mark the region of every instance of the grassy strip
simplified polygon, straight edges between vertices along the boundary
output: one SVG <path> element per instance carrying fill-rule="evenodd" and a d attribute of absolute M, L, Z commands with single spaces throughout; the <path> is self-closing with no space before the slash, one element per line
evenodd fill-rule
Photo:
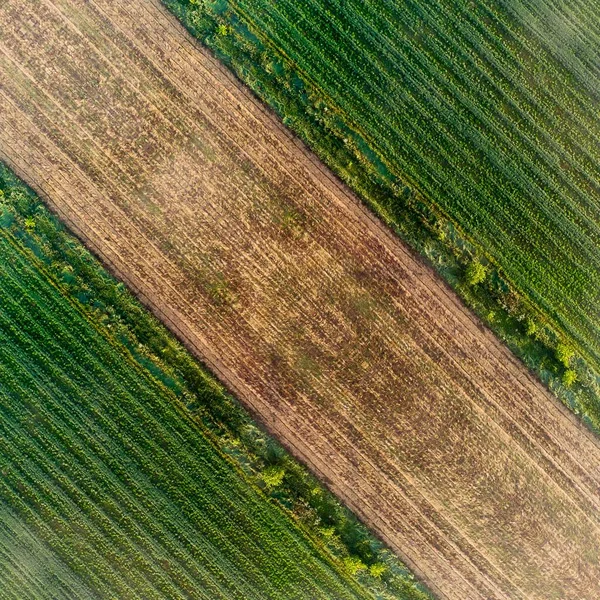
<path fill-rule="evenodd" d="M 34 195 L 3 166 L 0 170 L 0 237 L 6 237 L 30 259 L 63 297 L 75 303 L 102 336 L 107 335 L 125 347 L 146 378 L 148 374 L 178 399 L 178 404 L 243 472 L 248 480 L 274 503 L 289 513 L 348 582 L 349 588 L 356 586 L 356 597 L 423 599 L 430 597 L 397 558 L 386 548 L 308 472 L 257 426 L 234 398 L 174 340 L 167 330 L 143 308 L 123 286 L 110 277 L 77 240 L 70 236 Z M 62 382 L 56 393 L 75 398 L 79 393 L 72 385 L 93 386 L 95 379 L 110 381 L 100 366 L 86 363 L 87 369 L 78 368 L 68 357 L 69 348 L 75 357 L 82 349 L 61 333 L 65 329 L 50 330 L 48 325 L 36 333 L 40 346 L 50 348 L 54 337 L 61 342 L 53 347 L 52 359 L 59 365 L 46 373 L 45 391 Z M 59 425 L 45 443 L 48 449 L 62 445 L 75 453 L 76 444 L 60 437 Z M 33 374 L 46 359 L 24 355 L 16 364 Z M 139 410 L 131 398 L 131 409 L 127 409 L 123 399 L 111 419 L 120 420 Z M 24 274 L 22 280 L 28 294 L 36 294 L 35 289 L 47 284 L 33 281 L 33 276 Z M 73 319 L 73 308 L 65 308 L 66 317 L 55 311 L 56 319 Z M 151 426 L 138 420 L 127 427 L 127 431 Z M 69 415 L 60 413 L 61 424 L 76 430 L 76 423 L 66 424 Z M 116 436 L 108 424 L 102 439 L 111 440 Z M 24 322 L 29 313 L 25 309 L 14 320 Z M 84 444 L 78 454 L 83 465 L 86 461 Z M 21 385 L 28 390 L 34 383 L 27 383 L 23 372 Z M 34 455 L 34 449 L 21 448 L 22 455 Z M 59 406 L 42 418 L 52 420 Z M 56 464 L 61 465 L 68 455 L 56 456 Z M 147 522 L 148 539 L 152 539 L 152 525 Z M 35 410 L 41 413 L 46 405 L 43 401 Z M 45 477 L 50 481 L 61 476 L 56 473 Z M 158 451 L 149 445 L 147 452 L 152 455 Z M 315 568 L 306 564 L 306 572 L 315 572 Z M 28 438 L 24 431 L 14 439 Z M 78 492 L 76 485 L 69 488 L 71 494 Z M 97 548 L 107 544 L 98 538 Z M 188 494 L 199 495 L 191 486 Z M 112 533 L 115 545 L 120 536 Z M 15 331 L 15 343 L 22 337 Z M 57 502 L 63 491 L 56 490 Z M 17 259 L 13 257 L 7 260 L 13 265 Z M 118 505 L 110 510 L 118 515 Z M 74 482 L 82 475 L 73 473 Z M 158 578 L 156 585 L 167 585 Z M 52 523 L 61 519 L 52 515 Z M 180 461 L 190 460 L 182 454 Z M 26 348 L 27 339 L 20 342 Z M 95 347 L 92 340 L 86 346 Z M 175 530 L 171 535 L 183 535 Z M 96 426 L 93 418 L 89 427 Z M 126 370 L 120 377 L 128 377 Z"/>
<path fill-rule="evenodd" d="M 541 298 L 531 301 L 512 284 L 490 252 L 475 244 L 453 220 L 418 191 L 415 173 L 413 180 L 392 167 L 374 147 L 384 147 L 374 143 L 362 130 L 369 127 L 360 114 L 352 120 L 350 101 L 343 107 L 327 94 L 339 88 L 350 97 L 355 81 L 369 80 L 368 72 L 357 71 L 346 79 L 342 66 L 338 83 L 320 81 L 318 85 L 310 74 L 299 66 L 299 57 L 286 54 L 294 47 L 291 34 L 279 40 L 268 35 L 273 29 L 280 5 L 268 12 L 255 0 L 162 0 L 185 26 L 220 58 L 308 144 L 363 200 L 383 221 L 430 262 L 463 299 L 559 398 L 593 428 L 600 429 L 600 379 L 595 370 L 597 362 L 592 351 L 595 344 L 593 332 L 585 339 L 574 336 L 554 318 L 554 308 Z M 304 47 L 307 63 L 316 64 L 323 58 L 312 54 L 308 34 L 295 42 Z M 531 112 L 537 110 L 541 120 L 546 107 L 535 104 L 529 89 L 519 90 L 519 102 L 532 102 Z M 306 22 L 320 18 L 318 30 L 326 30 L 329 16 L 312 7 L 313 12 L 302 16 Z M 501 56 L 493 66 L 498 78 L 510 75 L 511 65 Z M 446 78 L 455 89 L 464 83 L 453 81 L 452 66 L 446 65 Z M 515 152 L 530 152 L 527 140 L 519 138 Z M 521 177 L 550 177 L 547 172 L 527 171 Z M 350 64 L 358 65 L 367 55 L 358 53 Z M 473 27 L 482 25 L 483 16 L 473 17 Z M 582 100 L 574 93 L 567 100 L 573 104 Z M 404 120 L 418 121 L 420 116 L 406 114 Z M 388 125 L 385 115 L 378 118 L 375 110 L 375 120 Z M 383 37 L 379 60 L 385 61 Z M 557 295 L 560 302 L 568 305 L 558 288 Z M 503 248 L 509 253 L 513 249 L 509 240 Z M 397 142 L 397 153 L 404 152 L 402 142 Z M 523 233 L 523 244 L 534 240 Z M 296 10 L 302 12 L 300 5 L 286 2 Z M 499 131 L 499 120 L 489 125 Z M 491 43 L 478 37 L 474 43 Z M 491 12 L 487 17 L 490 22 L 496 17 Z M 260 27 L 253 17 L 264 20 Z M 341 61 L 340 52 L 335 53 L 336 60 Z M 496 56 L 489 50 L 490 62 Z M 583 312 L 574 304 L 573 311 Z M 476 128 L 486 124 L 471 123 Z M 500 99 L 491 99 L 491 106 Z"/>

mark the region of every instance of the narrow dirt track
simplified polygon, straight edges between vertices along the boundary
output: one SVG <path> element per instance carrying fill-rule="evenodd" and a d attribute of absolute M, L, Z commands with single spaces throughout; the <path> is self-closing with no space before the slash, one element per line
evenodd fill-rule
<path fill-rule="evenodd" d="M 219 376 L 275 435 L 395 549 L 441 599 L 600 599 L 600 445 L 461 304 L 454 294 L 398 241 L 305 148 L 216 61 L 184 32 L 157 0 L 4 0 L 0 5 L 0 157 L 39 192 L 76 234 Z"/>

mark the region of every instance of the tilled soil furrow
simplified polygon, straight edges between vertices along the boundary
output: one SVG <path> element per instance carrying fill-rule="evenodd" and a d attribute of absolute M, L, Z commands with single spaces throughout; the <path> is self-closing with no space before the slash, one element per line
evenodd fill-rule
<path fill-rule="evenodd" d="M 587 479 L 589 477 L 584 469 L 580 469 L 580 474 L 582 477 Z M 430 294 L 427 294 L 427 298 L 430 298 L 435 297 Z M 561 450 L 564 452 L 564 449 L 562 449 L 558 449 L 555 445 L 557 453 Z M 591 488 L 594 490 L 598 489 L 597 488 L 596 484 Z M 172 56 L 175 52 L 171 52 L 168 56 Z M 583 455 L 579 452 L 577 456 L 581 456 Z M 147 38 L 145 38 L 145 41 L 151 41 Z M 526 412 L 522 410 L 522 411 L 526 417 Z M 542 433 L 543 434 L 544 433 L 538 430 L 537 434 L 538 433 Z M 209 89 L 213 89 L 210 86 Z M 501 379 L 498 380 L 501 382 Z M 509 395 L 506 397 L 510 397 Z M 504 397 L 503 400 L 505 399 Z M 593 502 L 593 497 L 592 500 Z"/>
<path fill-rule="evenodd" d="M 592 477 L 595 482 L 592 487 L 592 491 L 596 492 L 600 483 L 600 470 L 596 467 L 588 464 L 580 469 L 580 474 L 585 478 Z M 430 278 L 424 278 L 424 281 L 412 282 L 417 284 L 421 287 L 425 287 L 425 293 L 420 297 L 423 299 L 427 299 L 430 301 L 439 301 L 440 297 L 439 294 L 431 294 L 431 290 L 427 289 L 427 284 L 430 280 Z M 185 45 L 173 46 L 168 53 L 162 52 L 162 56 L 165 57 L 165 60 L 169 59 L 182 50 L 188 50 L 190 44 Z M 188 53 L 189 61 L 183 61 L 184 67 L 191 63 L 195 65 L 198 64 L 204 73 L 210 74 L 202 64 L 200 61 L 194 59 L 196 55 Z M 583 461 L 587 455 L 587 453 L 581 451 L 581 448 L 577 448 L 575 453 L 572 455 L 574 462 L 578 459 Z M 140 7 L 136 6 L 124 7 L 119 7 L 121 12 L 125 12 L 137 9 L 148 13 L 148 9 L 146 6 Z M 492 344 L 491 347 L 480 346 L 484 355 L 489 352 L 497 352 L 499 348 L 497 344 Z M 457 308 L 456 303 L 451 297 L 450 300 L 450 311 L 448 311 L 447 315 L 455 313 Z M 530 409 L 528 404 L 520 404 L 519 408 L 525 417 Z M 273 134 L 268 140 L 272 142 L 274 138 L 279 140 L 287 136 L 276 135 L 281 131 L 276 132 L 269 132 Z M 471 329 L 478 324 L 473 320 L 471 316 L 465 313 L 465 315 L 468 319 Z M 548 435 L 543 428 L 538 427 L 535 432 L 538 435 Z M 225 80 L 228 82 L 228 78 L 219 78 L 215 75 L 213 75 L 213 81 L 218 82 Z M 140 18 L 140 14 L 136 13 L 138 26 L 143 23 L 143 19 Z M 143 39 L 149 46 L 152 42 L 152 38 L 147 36 Z M 291 163 L 286 159 L 286 167 L 289 171 Z M 216 99 L 223 99 L 224 94 L 219 93 Z M 165 28 L 166 31 L 172 31 L 173 25 L 174 24 L 170 23 L 171 28 Z M 189 93 L 198 95 L 195 90 L 188 90 Z M 566 448 L 558 449 L 558 445 L 556 449 L 563 453 L 565 452 Z M 442 283 L 442 286 L 436 286 L 441 287 L 442 291 L 446 292 L 445 287 Z M 173 66 L 173 62 L 168 62 L 165 66 Z M 213 90 L 213 86 L 208 84 L 208 90 Z M 431 309 L 439 312 L 439 306 Z M 259 114 L 264 116 L 264 111 L 257 111 Z M 318 162 L 317 164 L 322 172 L 322 166 Z M 510 354 L 511 363 L 515 359 Z M 298 171 L 296 169 L 293 175 L 297 175 Z M 182 82 L 181 77 L 178 78 L 178 82 Z M 520 399 L 520 395 L 516 395 L 515 398 Z M 161 39 L 161 44 L 164 40 L 164 35 Z M 169 69 L 167 73 L 171 74 L 171 69 Z M 235 108 L 231 102 L 231 109 Z M 217 122 L 215 126 L 219 127 L 219 122 Z M 302 183 L 306 184 L 306 177 Z M 596 440 L 591 440 L 592 443 L 596 443 Z M 133 22 L 128 23 L 133 27 Z M 281 151 L 285 148 L 278 147 Z M 203 80 L 205 84 L 210 82 Z M 257 106 L 256 101 L 252 105 Z M 531 425 L 534 422 L 530 419 Z M 335 186 L 339 189 L 339 184 Z M 364 215 L 360 215 L 364 220 Z M 442 297 L 443 299 L 446 295 L 445 293 Z M 503 353 L 506 357 L 506 352 Z M 480 357 L 477 354 L 477 359 Z M 163 22 L 161 20 L 161 27 Z M 234 97 L 232 94 L 228 94 Z M 504 350 L 502 347 L 500 350 Z M 558 407 L 561 409 L 564 407 Z"/>
<path fill-rule="evenodd" d="M 435 540 L 435 568 L 438 573 L 447 572 L 451 563 L 455 567 L 457 562 L 466 560 L 469 566 L 472 560 L 464 555 L 470 551 L 463 546 L 465 542 L 459 532 L 454 531 L 455 540 L 448 539 L 440 527 L 447 529 L 439 517 L 436 523 L 429 522 L 428 516 L 436 512 L 429 506 L 422 503 L 422 492 L 416 488 L 403 491 L 394 489 L 397 484 L 390 481 L 386 487 L 379 486 L 373 491 L 372 482 L 378 478 L 369 477 L 369 485 L 353 482 L 348 484 L 352 494 L 346 490 L 344 497 L 350 506 L 370 522 L 374 519 L 385 523 L 385 527 L 381 527 L 380 531 L 394 530 L 392 545 L 398 548 L 411 548 L 410 552 L 403 552 L 403 556 L 413 566 L 412 549 L 425 547 L 431 540 Z M 302 446 L 307 440 L 311 442 L 310 447 L 315 448 L 319 439 L 318 430 L 309 425 L 316 419 L 308 419 L 301 437 L 297 437 L 301 426 L 286 427 L 281 438 L 292 451 Z M 96 223 L 98 219 L 95 202 L 83 209 L 66 202 L 58 208 L 59 212 L 67 208 L 61 215 L 77 234 L 81 231 L 81 223 L 72 221 L 72 214 L 78 214 L 85 220 Z M 328 468 L 342 474 L 351 474 L 361 462 L 367 464 L 363 457 L 359 455 L 348 462 L 343 462 L 347 458 L 329 450 L 326 455 L 330 457 L 326 464 Z M 271 394 L 271 403 L 265 406 L 260 395 L 256 395 L 252 406 L 257 415 L 266 415 L 276 405 L 286 415 L 285 419 L 289 421 L 294 413 L 298 411 L 301 401 L 287 413 L 288 404 Z M 103 245 L 118 244 L 119 235 L 115 236 L 109 229 L 92 235 L 88 232 L 86 238 L 95 251 Z M 195 346 L 195 352 L 202 355 L 219 376 L 232 387 L 233 375 L 225 371 L 223 366 L 218 366 L 218 358 L 211 358 L 204 348 L 201 354 Z M 370 504 L 374 501 L 379 505 L 383 497 L 392 498 L 392 502 L 384 513 L 401 515 L 403 521 L 388 521 L 379 516 L 379 511 L 371 508 Z M 114 263 L 108 258 L 108 266 L 117 271 L 122 271 L 122 264 L 133 264 L 134 253 L 120 245 L 120 252 Z M 137 292 L 135 281 L 151 281 L 155 271 L 150 264 L 147 269 L 138 270 L 138 274 L 132 269 L 127 280 Z M 210 347 L 219 347 L 235 360 L 239 355 L 239 350 L 227 345 L 227 339 L 213 338 L 210 344 L 203 342 Z M 175 304 L 179 299 L 161 294 L 166 288 L 164 281 L 151 304 L 160 300 L 161 307 Z M 322 414 L 318 419 L 330 432 L 329 438 L 342 439 L 335 435 L 335 423 Z M 477 582 L 478 587 L 483 590 L 481 597 L 489 598 L 502 597 L 485 584 L 485 577 L 483 582 Z M 90 183 L 77 188 L 79 192 L 69 198 L 89 197 L 94 184 Z M 456 588 L 467 597 L 480 597 L 471 589 L 455 581 Z M 67 184 L 55 191 L 57 196 L 62 196 L 69 189 Z M 268 385 L 262 383 L 262 393 L 271 392 Z M 47 148 L 45 153 L 56 154 L 60 150 Z M 93 240 L 96 235 L 100 235 L 101 243 L 96 245 Z M 15 153 L 20 158 L 27 153 L 26 149 Z M 425 545 L 421 539 L 423 532 L 428 532 Z M 280 431 L 279 427 L 269 422 L 274 432 Z M 32 164 L 38 164 L 44 161 L 39 154 L 37 160 Z M 356 495 L 356 487 L 362 488 L 364 493 Z M 477 570 L 469 578 L 478 580 Z M 459 570 L 460 578 L 463 578 L 462 571 L 470 567 L 465 567 Z M 327 471 L 316 471 L 322 474 L 327 479 Z M 143 294 L 138 293 L 142 300 L 148 301 Z M 113 216 L 113 223 L 119 222 L 118 217 Z M 168 323 L 173 323 L 168 318 L 160 315 Z M 406 492 L 412 497 L 404 500 Z M 456 542 L 461 544 L 460 550 L 455 546 Z M 376 475 L 380 471 L 373 466 Z M 17 167 L 16 171 L 21 172 L 22 168 Z M 199 337 L 199 332 L 195 332 L 195 337 Z M 140 262 L 138 260 L 135 266 L 139 267 Z M 414 505 L 421 500 L 420 506 Z M 92 196 L 101 196 L 98 192 Z M 291 442 L 292 436 L 297 440 Z M 351 444 L 347 448 L 354 448 Z M 416 521 L 420 524 L 415 527 Z M 480 555 L 479 560 L 484 559 Z"/>
<path fill-rule="evenodd" d="M 183 31 L 155 0 L 115 3 L 109 0 L 8 0 L 0 9 L 0 156 L 33 186 L 100 258 L 198 355 L 294 454 L 303 460 L 412 566 L 441 598 L 596 598 L 599 576 L 600 445 L 462 305 L 459 299 L 376 219 L 280 122 Z"/>
<path fill-rule="evenodd" d="M 476 560 L 477 555 L 473 553 L 473 549 L 469 547 L 469 543 L 464 540 L 461 540 L 461 545 L 462 551 L 466 553 L 470 557 L 469 560 Z M 459 534 L 459 529 L 455 529 L 454 531 L 446 529 L 445 535 L 451 538 L 457 538 Z M 435 504 L 431 505 L 431 499 L 427 499 L 427 502 L 424 506 L 421 502 L 421 510 L 425 510 L 426 512 L 431 513 L 431 506 L 435 506 Z M 479 550 L 480 554 L 480 559 L 484 554 L 480 548 Z M 397 475 L 401 477 L 404 475 L 397 471 Z M 372 441 L 376 444 L 377 440 L 375 437 Z M 491 569 L 491 562 L 486 566 Z M 429 395 L 429 397 L 433 397 L 433 391 Z M 338 417 L 338 415 L 334 415 L 334 419 Z M 418 351 L 419 349 L 415 347 L 415 351 Z"/>

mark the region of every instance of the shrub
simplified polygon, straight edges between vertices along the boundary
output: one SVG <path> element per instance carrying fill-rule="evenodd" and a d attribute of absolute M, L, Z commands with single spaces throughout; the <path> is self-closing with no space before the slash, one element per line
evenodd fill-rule
<path fill-rule="evenodd" d="M 563 375 L 562 380 L 563 385 L 566 387 L 570 387 L 576 382 L 577 378 L 577 373 L 572 369 L 567 369 Z"/>
<path fill-rule="evenodd" d="M 526 335 L 530 337 L 534 337 L 538 330 L 538 328 L 537 323 L 531 318 L 529 316 L 526 321 Z"/>
<path fill-rule="evenodd" d="M 469 286 L 474 286 L 484 281 L 486 277 L 487 271 L 485 266 L 480 263 L 478 259 L 474 259 L 467 268 L 466 273 L 466 280 Z"/>
<path fill-rule="evenodd" d="M 567 369 L 570 365 L 570 362 L 575 353 L 571 347 L 566 344 L 561 342 L 557 344 L 556 351 L 556 356 L 557 360 L 563 364 Z"/>
<path fill-rule="evenodd" d="M 262 472 L 261 477 L 267 488 L 271 489 L 279 486 L 282 482 L 285 475 L 285 471 L 282 467 L 272 466 L 266 469 Z"/>
<path fill-rule="evenodd" d="M 375 563 L 371 565 L 370 564 L 369 571 L 371 576 L 378 578 L 380 578 L 386 570 L 387 568 L 384 564 L 380 563 Z"/>
<path fill-rule="evenodd" d="M 353 556 L 345 557 L 343 563 L 350 574 L 354 575 L 361 570 L 366 569 L 366 565 L 357 557 Z"/>

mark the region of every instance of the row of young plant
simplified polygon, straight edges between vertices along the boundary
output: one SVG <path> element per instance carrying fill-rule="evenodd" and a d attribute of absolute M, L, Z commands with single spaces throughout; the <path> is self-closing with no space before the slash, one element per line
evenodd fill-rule
<path fill-rule="evenodd" d="M 536 236 L 527 235 L 526 237 L 524 234 L 523 239 L 535 239 Z M 518 221 L 516 221 L 512 223 L 514 229 L 515 228 L 518 226 Z M 540 253 L 540 255 L 543 255 L 543 253 Z M 559 255 L 560 255 L 560 253 L 556 253 Z"/>
<path fill-rule="evenodd" d="M 598 149 L 593 145 L 587 147 L 584 143 L 590 141 L 586 135 L 586 120 L 595 118 L 594 114 L 580 115 L 570 123 L 566 120 L 557 120 L 556 111 L 567 103 L 572 104 L 573 98 L 564 99 L 560 103 L 549 87 L 532 86 L 524 75 L 523 65 L 510 60 L 511 53 L 523 56 L 530 55 L 529 50 L 490 12 L 481 16 L 491 20 L 495 27 L 483 28 L 470 12 L 458 15 L 460 21 L 456 25 L 457 29 L 473 50 L 470 55 L 490 77 L 484 91 L 488 93 L 492 103 L 504 107 L 510 102 L 508 108 L 503 108 L 509 115 L 517 113 L 519 120 L 519 132 L 529 136 L 535 147 L 552 165 L 567 157 L 572 169 L 576 168 L 581 177 L 580 186 L 593 185 L 586 171 L 592 171 L 600 156 Z M 510 98 L 498 85 L 494 85 L 495 79 L 512 90 Z M 566 179 L 559 168 L 547 174 L 562 180 Z M 560 145 L 547 132 L 549 128 L 560 140 Z M 566 124 L 579 126 L 577 132 L 566 128 Z M 470 29 L 465 29 L 465 23 L 469 23 Z M 583 200 L 589 202 L 589 198 L 583 195 Z M 588 208 L 584 201 L 583 208 Z M 552 81 L 556 79 L 553 74 Z"/>
<path fill-rule="evenodd" d="M 364 104 L 367 116 L 350 104 L 359 93 L 344 85 L 345 72 L 337 52 L 336 76 L 338 81 L 313 78 L 312 61 L 299 68 L 302 40 L 315 35 L 305 29 L 294 47 L 292 33 L 272 34 L 276 9 L 265 10 L 259 1 L 247 0 L 190 3 L 186 0 L 164 0 L 185 25 L 284 119 L 319 155 L 397 233 L 426 256 L 462 297 L 563 401 L 596 427 L 600 426 L 600 400 L 596 371 L 597 359 L 592 310 L 596 307 L 591 296 L 585 301 L 592 270 L 573 254 L 571 258 L 579 263 L 566 288 L 564 262 L 548 266 L 541 247 L 537 265 L 530 260 L 530 245 L 537 243 L 531 218 L 522 220 L 529 227 L 521 232 L 520 256 L 514 242 L 515 233 L 500 235 L 501 224 L 491 220 L 486 212 L 502 202 L 522 210 L 524 197 L 516 195 L 512 181 L 507 185 L 512 197 L 496 183 L 488 184 L 490 172 L 473 167 L 472 176 L 481 178 L 481 190 L 489 189 L 487 205 L 465 204 L 476 229 L 482 220 L 494 242 L 478 234 L 477 240 L 488 242 L 487 247 L 468 241 L 462 222 L 460 227 L 416 190 L 425 191 L 428 198 L 448 195 L 447 179 L 459 189 L 450 196 L 470 198 L 470 189 L 457 172 L 487 158 L 481 150 L 474 159 L 471 145 L 463 139 L 462 149 L 446 142 L 448 138 L 428 139 L 427 124 L 437 116 L 426 108 L 430 100 L 425 91 L 419 92 L 420 105 L 391 118 L 377 110 L 377 104 Z M 536 119 L 532 106 L 551 123 L 549 111 L 563 99 L 546 98 L 540 90 L 525 102 L 529 85 L 524 78 L 516 89 L 504 90 L 511 72 L 500 73 L 486 58 L 483 62 L 489 70 L 484 76 L 494 79 L 500 92 L 511 97 L 525 120 Z M 528 43 L 533 56 L 544 50 L 513 29 L 513 24 L 497 23 L 491 9 L 484 7 L 469 32 L 487 45 L 502 45 L 495 37 L 499 28 L 517 45 Z M 403 134 L 382 153 L 367 132 L 367 125 L 382 134 L 377 140 L 391 136 L 390 119 L 394 117 Z M 530 292 L 529 296 L 520 293 L 498 265 L 499 260 L 513 260 L 521 273 L 517 283 Z M 586 115 L 585 95 L 578 90 L 566 92 L 569 107 L 577 116 Z M 567 146 L 540 122 L 535 135 L 548 136 L 548 151 L 557 152 Z M 327 74 L 327 56 L 312 54 L 316 67 Z M 441 157 L 455 168 L 441 173 L 433 160 Z M 559 311 L 574 321 L 570 332 L 561 326 Z M 506 50 L 503 63 L 516 70 L 514 55 Z M 421 81 L 406 75 L 411 91 L 418 90 Z M 344 91 L 344 98 L 337 103 L 327 93 Z M 546 289 L 553 280 L 558 282 L 550 294 L 539 294 L 539 289 Z M 339 10 L 358 10 L 356 2 L 345 3 Z M 460 162 L 451 162 L 456 154 L 470 150 Z M 588 136 L 577 136 L 591 154 Z M 447 91 L 439 93 L 438 106 L 441 110 Z M 510 209 L 504 208 L 507 222 L 514 222 Z M 548 68 L 553 73 L 561 69 L 551 62 Z M 428 60 L 420 56 L 419 62 L 427 68 Z M 377 79 L 364 70 L 362 78 Z M 278 3 L 277 10 L 282 10 L 288 3 Z M 497 28 L 481 25 L 492 21 Z M 447 117 L 452 119 L 453 112 L 446 108 Z M 391 166 L 391 158 L 403 169 Z M 495 257 L 489 251 L 500 246 Z M 302 20 L 298 17 L 292 25 L 299 26 Z M 395 6 L 387 3 L 381 12 Z M 531 291 L 532 281 L 539 288 Z M 314 31 L 322 25 L 313 23 Z"/>
<path fill-rule="evenodd" d="M 479 239 L 521 289 L 532 289 L 546 313 L 560 315 L 561 327 L 590 350 L 596 349 L 593 320 L 589 317 L 594 302 L 593 285 L 588 285 L 591 273 L 600 273 L 594 239 L 598 237 L 597 219 L 583 216 L 577 205 L 587 198 L 568 178 L 561 185 L 554 174 L 561 157 L 545 160 L 532 143 L 518 145 L 502 131 L 509 125 L 513 134 L 523 137 L 506 116 L 498 126 L 493 119 L 494 103 L 482 104 L 482 94 L 476 94 L 479 74 L 469 56 L 449 33 L 436 29 L 432 14 L 426 42 L 415 44 L 401 40 L 396 46 L 409 46 L 404 52 L 391 55 L 389 63 L 403 66 L 399 84 L 395 71 L 380 64 L 386 46 L 381 36 L 369 40 L 365 31 L 368 24 L 358 18 L 358 9 L 345 5 L 329 11 L 324 25 L 314 28 L 322 6 L 319 0 L 312 3 L 279 2 L 276 9 L 252 14 L 254 27 L 266 32 L 277 45 L 286 44 L 286 55 L 324 91 L 335 106 L 381 155 L 395 174 L 410 172 L 427 196 L 435 198 L 439 205 L 471 235 Z M 236 0 L 232 4 L 246 16 L 260 0 Z M 344 47 L 337 43 L 354 23 L 352 43 Z M 468 67 L 457 71 L 456 64 Z M 454 82 L 462 78 L 461 88 Z M 432 12 L 424 7 L 420 13 Z"/>
<path fill-rule="evenodd" d="M 29 596 L 41 600 L 68 600 L 93 597 L 92 591 L 74 576 L 68 569 L 44 544 L 30 528 L 3 505 L 0 522 L 0 573 L 0 599 L 5 600 L 23 600 L 25 590 L 29 591 Z"/>
<path fill-rule="evenodd" d="M 134 593 L 139 597 L 178 597 L 197 588 L 208 598 L 295 597 L 356 597 L 314 561 L 312 548 L 298 548 L 298 539 L 285 530 L 285 519 L 278 523 L 275 511 L 258 496 L 237 483 L 238 477 L 189 423 L 161 395 L 161 390 L 143 377 L 83 324 L 78 323 L 66 302 L 44 303 L 44 281 L 21 263 L 13 280 L 4 272 L 0 320 L 3 342 L 0 352 L 0 380 L 4 399 L 2 431 L 3 458 L 9 464 L 8 482 L 26 484 L 20 493 L 46 519 L 77 522 L 77 539 L 71 538 L 72 544 L 79 544 L 80 534 L 95 551 L 83 570 L 99 569 L 104 557 L 118 556 L 118 566 L 109 560 L 101 571 L 102 580 L 110 581 L 113 569 L 128 586 L 114 591 L 122 598 Z M 4 244 L 2 253 L 16 262 Z M 161 560 L 169 560 L 169 569 L 161 568 Z M 55 506 L 62 512 L 53 515 Z"/>
<path fill-rule="evenodd" d="M 44 291 L 44 282 L 29 265 L 19 264 L 4 243 L 1 254 L 12 262 L 13 276 L 3 272 L 3 288 L 0 294 L 0 329 L 4 341 L 0 350 L 0 384 L 4 399 L 1 443 L 8 473 L 4 483 L 13 486 L 41 519 L 61 528 L 61 538 L 70 544 L 62 559 L 69 562 L 75 546 L 85 574 L 95 570 L 102 582 L 121 582 L 110 594 L 122 597 L 180 597 L 187 595 L 211 598 L 366 597 L 315 558 L 315 550 L 282 515 L 244 483 L 168 398 L 140 369 L 126 362 L 56 294 L 57 302 L 49 302 Z"/>
<path fill-rule="evenodd" d="M 555 57 L 569 69 L 577 74 L 580 82 L 596 95 L 598 94 L 598 83 L 600 79 L 600 69 L 599 65 L 600 51 L 597 41 L 600 36 L 600 27 L 598 27 L 598 8 L 594 3 L 577 1 L 566 4 L 554 1 L 542 1 L 522 0 L 516 7 L 512 2 L 502 2 L 504 10 L 534 35 L 547 38 Z"/>
<path fill-rule="evenodd" d="M 253 423 L 239 404 L 136 302 L 123 286 L 111 279 L 77 241 L 70 237 L 40 203 L 7 169 L 0 171 L 0 186 L 4 191 L 4 203 L 0 212 L 0 231 L 31 252 L 44 264 L 45 276 L 57 284 L 57 293 L 77 300 L 81 310 L 94 321 L 101 335 L 107 332 L 125 346 L 146 377 L 149 373 L 178 398 L 185 410 L 264 495 L 290 513 L 315 542 L 340 569 L 350 591 L 328 591 L 334 597 L 362 597 L 371 594 L 379 598 L 424 598 L 429 597 L 395 556 L 378 541 L 303 468 Z M 163 453 L 155 440 L 177 439 L 185 435 L 189 445 L 189 431 L 175 431 L 166 438 L 164 429 L 181 419 L 173 407 L 170 412 L 140 383 L 132 384 L 130 367 L 121 367 L 122 357 L 69 324 L 72 314 L 62 306 L 46 306 L 27 282 L 35 279 L 24 271 L 17 279 L 24 290 L 13 294 L 32 298 L 31 306 L 13 307 L 5 323 L 28 323 L 27 329 L 35 332 L 33 337 L 14 331 L 26 349 L 22 364 L 30 374 L 43 367 L 40 376 L 58 396 L 79 395 L 103 399 L 101 409 L 97 403 L 87 413 L 78 408 L 64 411 L 49 398 L 40 399 L 46 407 L 43 419 L 61 418 L 65 445 L 73 435 L 83 443 L 77 459 L 85 463 L 85 448 L 90 448 L 109 472 L 137 490 L 136 502 L 151 496 L 157 482 L 150 476 L 150 487 L 144 487 L 130 471 L 135 466 L 130 457 L 126 469 L 115 457 L 129 455 L 139 458 L 139 469 L 147 473 L 175 461 L 169 470 L 170 482 L 161 481 L 162 491 L 182 503 L 163 506 L 153 526 L 138 510 L 140 533 L 136 538 L 132 529 L 127 535 L 132 539 L 164 539 L 166 527 L 175 540 L 186 539 L 186 528 L 178 529 L 179 514 L 193 514 L 194 506 L 188 499 L 205 499 L 205 509 L 217 518 L 221 511 L 209 507 L 208 501 L 221 503 L 226 513 L 237 514 L 232 499 L 220 498 L 218 491 L 208 493 L 204 483 L 201 491 L 194 488 L 194 481 L 175 477 L 180 467 L 193 474 L 208 451 L 202 444 L 191 445 L 183 454 L 175 448 Z M 230 532 L 235 544 L 230 549 L 240 561 L 239 552 L 256 557 L 257 551 L 241 533 L 242 525 L 230 531 L 231 521 L 219 521 L 219 528 L 206 534 L 218 547 L 229 548 L 231 543 L 217 531 Z M 309 575 L 316 588 L 303 581 L 303 589 L 316 597 L 332 582 L 309 562 L 296 567 Z M 186 582 L 192 560 L 184 556 L 194 548 L 169 545 L 169 552 L 182 556 L 179 581 Z M 283 556 L 277 567 L 266 562 L 259 570 L 275 581 L 281 572 L 295 573 Z M 279 531 L 265 537 L 271 558 L 280 555 L 267 542 L 278 539 L 284 555 L 291 545 Z M 201 471 L 221 479 L 223 475 L 213 464 Z M 122 503 L 129 501 L 116 487 L 110 494 Z M 123 440 L 127 431 L 127 453 L 112 440 Z M 42 356 L 36 349 L 36 342 L 47 350 Z M 245 514 L 261 514 L 259 505 Z M 36 313 L 35 305 L 44 306 L 43 313 Z M 73 490 L 80 484 L 73 473 Z M 118 514 L 115 506 L 108 511 L 111 516 Z M 223 489 L 235 489 L 230 481 Z M 299 590 L 292 597 L 304 597 Z M 64 457 L 54 462 L 62 466 Z M 256 536 L 267 535 L 259 529 Z M 161 411 L 159 418 L 152 411 Z"/>

